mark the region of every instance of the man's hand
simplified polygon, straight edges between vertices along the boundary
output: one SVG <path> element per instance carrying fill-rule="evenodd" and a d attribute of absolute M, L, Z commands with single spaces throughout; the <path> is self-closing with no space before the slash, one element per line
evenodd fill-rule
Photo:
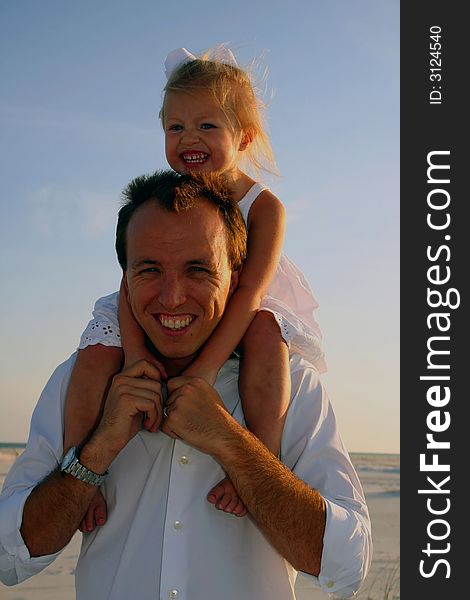
<path fill-rule="evenodd" d="M 168 381 L 169 397 L 167 403 L 168 417 L 163 421 L 162 431 L 175 438 L 180 438 L 197 449 L 212 456 L 220 464 L 233 484 L 239 497 L 257 525 L 272 544 L 295 568 L 318 576 L 320 570 L 326 515 L 326 506 L 322 496 L 299 479 L 284 465 L 250 432 L 239 425 L 226 410 L 215 390 L 203 380 L 198 378 L 178 377 Z"/>
<path fill-rule="evenodd" d="M 101 422 L 90 440 L 84 445 L 80 454 L 80 463 L 97 473 L 104 473 L 117 455 L 144 425 L 149 431 L 156 431 L 161 422 L 162 408 L 161 373 L 155 366 L 145 361 L 141 361 L 114 377 L 107 398 Z M 26 500 L 21 528 L 21 534 L 32 556 L 41 556 L 54 553 L 63 548 L 70 540 L 84 517 L 92 499 L 96 492 L 96 488 L 56 469 L 33 490 Z"/>
<path fill-rule="evenodd" d="M 215 456 L 218 448 L 224 439 L 224 435 L 230 428 L 231 424 L 236 424 L 227 412 L 218 394 L 213 387 L 201 378 L 181 376 L 168 380 L 168 397 L 166 408 L 168 416 L 163 422 L 162 431 L 172 437 L 181 439 L 190 445 L 205 453 Z"/>
<path fill-rule="evenodd" d="M 143 427 L 149 431 L 155 432 L 160 425 L 162 417 L 162 401 L 161 374 L 158 368 L 145 360 L 141 360 L 114 377 L 108 394 L 101 421 L 91 440 L 85 445 L 82 455 L 87 454 L 91 446 L 94 450 L 94 454 L 103 454 L 104 460 L 107 454 L 112 456 L 111 461 L 117 455 L 136 434 Z M 88 468 L 92 468 L 88 463 Z"/>

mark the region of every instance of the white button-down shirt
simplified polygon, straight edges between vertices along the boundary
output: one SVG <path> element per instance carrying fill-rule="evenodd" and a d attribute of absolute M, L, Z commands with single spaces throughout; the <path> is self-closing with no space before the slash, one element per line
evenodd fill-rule
<path fill-rule="evenodd" d="M 165 599 L 202 600 L 209 598 L 264 600 L 295 599 L 294 586 L 297 573 L 268 542 L 250 517 L 239 518 L 215 509 L 206 499 L 207 493 L 225 474 L 213 458 L 163 434 L 140 431 L 113 461 L 103 488 L 108 507 L 108 522 L 84 537 L 76 571 L 77 600 L 161 600 Z M 334 413 L 315 370 L 297 356 L 291 360 L 292 398 L 282 438 L 281 459 L 296 475 L 321 493 L 326 502 L 327 514 L 321 570 L 318 578 L 310 576 L 327 593 L 349 598 L 357 590 L 369 568 L 372 548 L 369 516 L 360 483 L 337 431 Z M 54 560 L 58 554 L 31 558 L 20 533 L 24 502 L 31 491 L 62 460 L 63 410 L 67 387 L 74 360 L 74 356 L 57 368 L 44 390 L 33 415 L 28 445 L 7 475 L 0 500 L 0 580 L 9 585 L 13 585 L 40 571 Z M 238 362 L 230 359 L 221 371 L 215 386 L 229 411 L 238 422 L 244 423 L 238 391 Z"/>

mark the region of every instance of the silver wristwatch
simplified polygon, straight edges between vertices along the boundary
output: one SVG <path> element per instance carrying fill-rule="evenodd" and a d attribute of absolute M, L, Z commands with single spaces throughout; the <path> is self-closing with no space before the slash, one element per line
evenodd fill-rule
<path fill-rule="evenodd" d="M 107 472 L 101 475 L 94 472 L 82 465 L 79 461 L 79 453 L 77 447 L 71 447 L 67 452 L 64 457 L 61 464 L 60 470 L 88 484 L 95 486 L 100 486 L 104 481 L 108 473 Z"/>

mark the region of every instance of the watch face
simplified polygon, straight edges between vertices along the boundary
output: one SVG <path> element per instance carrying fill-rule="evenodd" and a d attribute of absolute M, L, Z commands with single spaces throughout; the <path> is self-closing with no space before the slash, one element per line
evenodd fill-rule
<path fill-rule="evenodd" d="M 71 447 L 67 452 L 62 461 L 61 468 L 63 470 L 67 468 L 71 463 L 74 459 L 76 455 L 76 449 L 75 447 Z"/>

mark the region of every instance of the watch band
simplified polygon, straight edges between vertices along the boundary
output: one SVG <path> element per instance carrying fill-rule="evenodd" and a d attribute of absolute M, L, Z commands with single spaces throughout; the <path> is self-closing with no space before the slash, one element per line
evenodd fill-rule
<path fill-rule="evenodd" d="M 95 486 L 99 486 L 103 483 L 106 478 L 107 473 L 101 475 L 94 472 L 90 470 L 85 467 L 76 459 L 68 468 L 63 471 L 82 481 L 91 485 Z"/>
<path fill-rule="evenodd" d="M 71 448 L 64 458 L 61 467 L 61 471 L 70 475 L 90 485 L 99 486 L 104 482 L 108 473 L 98 474 L 87 468 L 79 462 L 78 452 L 76 448 Z"/>

